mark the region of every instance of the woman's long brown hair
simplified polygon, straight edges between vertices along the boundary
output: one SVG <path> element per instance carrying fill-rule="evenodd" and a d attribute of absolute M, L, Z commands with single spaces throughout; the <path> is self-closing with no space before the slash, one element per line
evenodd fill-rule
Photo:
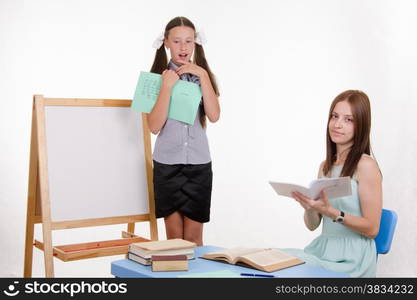
<path fill-rule="evenodd" d="M 332 166 L 336 160 L 336 144 L 331 140 L 329 132 L 329 123 L 336 104 L 342 101 L 347 101 L 350 105 L 352 111 L 354 126 L 354 132 L 353 143 L 347 157 L 341 172 L 341 177 L 346 176 L 352 177 L 356 170 L 357 166 L 362 154 L 371 154 L 370 140 L 371 120 L 371 111 L 369 99 L 367 95 L 364 92 L 356 90 L 347 90 L 338 95 L 332 102 L 329 112 L 326 133 L 326 160 L 323 169 L 323 174 L 327 176 L 329 173 Z"/>
<path fill-rule="evenodd" d="M 210 80 L 216 95 L 219 95 L 218 87 L 214 76 L 210 69 L 206 59 L 203 47 L 199 44 L 195 44 L 193 64 L 194 63 L 207 71 Z M 150 72 L 161 74 L 164 70 L 168 68 L 168 59 L 165 48 L 163 44 L 156 52 L 153 64 L 151 68 Z M 191 28 L 195 31 L 195 27 L 193 23 L 188 19 L 184 17 L 177 17 L 168 22 L 165 28 L 164 34 L 164 38 L 167 39 L 171 29 L 178 26 L 186 26 Z M 200 110 L 199 121 L 204 128 L 206 125 L 206 114 L 205 116 L 204 106 L 202 106 Z"/>

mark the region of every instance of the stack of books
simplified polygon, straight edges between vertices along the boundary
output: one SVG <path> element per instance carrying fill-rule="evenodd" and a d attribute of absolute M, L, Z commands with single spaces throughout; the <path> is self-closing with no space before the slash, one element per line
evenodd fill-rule
<path fill-rule="evenodd" d="M 153 255 L 152 258 L 152 270 L 153 272 L 160 271 L 187 271 L 188 269 L 188 260 L 186 255 Z"/>
<path fill-rule="evenodd" d="M 157 256 L 156 260 L 163 261 L 166 263 L 161 265 L 168 265 L 170 264 L 165 262 L 172 262 L 171 264 L 175 263 L 179 260 L 183 260 L 184 256 L 188 266 L 188 259 L 192 259 L 195 258 L 194 251 L 195 243 L 191 242 L 181 239 L 171 239 L 167 240 L 144 242 L 133 243 L 129 245 L 128 255 L 128 259 L 144 265 L 152 265 L 152 256 Z M 184 268 L 184 263 L 179 263 L 181 266 L 181 268 Z M 160 256 L 167 256 L 166 260 Z M 161 269 L 160 264 L 159 264 L 157 269 Z M 173 258 L 168 256 L 174 256 Z M 174 257 L 179 255 L 180 257 Z M 170 266 L 166 267 L 170 269 Z"/>

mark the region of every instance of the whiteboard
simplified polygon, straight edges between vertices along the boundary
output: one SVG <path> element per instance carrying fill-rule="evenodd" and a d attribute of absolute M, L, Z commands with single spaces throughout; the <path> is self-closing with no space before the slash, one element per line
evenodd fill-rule
<path fill-rule="evenodd" d="M 49 194 L 52 221 L 63 221 L 133 215 L 149 213 L 149 206 L 145 159 L 144 141 L 141 115 L 134 111 L 129 107 L 99 107 L 45 106 L 45 115 L 46 145 L 49 188 Z"/>

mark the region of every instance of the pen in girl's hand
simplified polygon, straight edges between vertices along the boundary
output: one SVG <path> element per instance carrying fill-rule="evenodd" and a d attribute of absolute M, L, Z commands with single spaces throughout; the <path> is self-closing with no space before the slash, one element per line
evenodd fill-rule
<path fill-rule="evenodd" d="M 245 273 L 240 273 L 241 276 L 245 276 L 258 277 L 276 277 L 273 275 L 263 274 L 259 274 Z"/>

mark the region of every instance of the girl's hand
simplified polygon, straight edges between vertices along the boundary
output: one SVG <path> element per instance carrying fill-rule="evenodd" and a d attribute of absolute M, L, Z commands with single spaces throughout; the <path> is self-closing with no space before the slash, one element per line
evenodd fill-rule
<path fill-rule="evenodd" d="M 186 73 L 189 73 L 199 77 L 200 79 L 206 72 L 206 70 L 199 66 L 193 63 L 185 61 L 182 61 L 180 62 L 184 64 L 176 70 L 176 72 L 179 76 Z"/>
<path fill-rule="evenodd" d="M 171 70 L 164 70 L 162 74 L 162 85 L 163 85 L 171 89 L 179 79 L 179 77 L 175 71 Z"/>
<path fill-rule="evenodd" d="M 323 189 L 320 193 L 320 196 L 317 200 L 311 199 L 298 192 L 293 192 L 292 194 L 295 200 L 300 203 L 301 206 L 305 209 L 309 211 L 312 210 L 316 211 L 322 215 L 328 215 L 329 209 L 331 206 L 328 200 L 328 198 L 327 194 Z"/>

